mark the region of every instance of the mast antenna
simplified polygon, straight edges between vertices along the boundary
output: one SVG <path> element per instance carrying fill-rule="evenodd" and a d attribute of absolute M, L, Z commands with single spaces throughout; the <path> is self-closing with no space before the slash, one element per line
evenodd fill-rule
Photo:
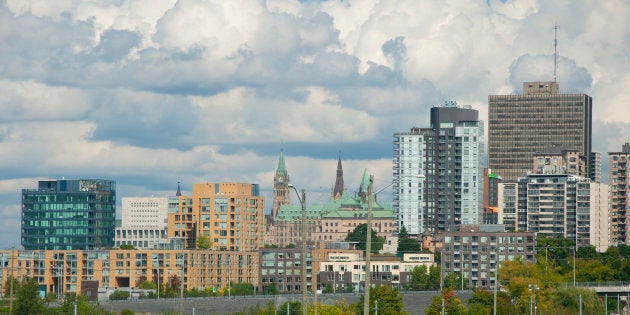
<path fill-rule="evenodd" d="M 554 26 L 554 82 L 558 83 L 557 82 L 557 31 L 559 27 L 556 23 Z"/>

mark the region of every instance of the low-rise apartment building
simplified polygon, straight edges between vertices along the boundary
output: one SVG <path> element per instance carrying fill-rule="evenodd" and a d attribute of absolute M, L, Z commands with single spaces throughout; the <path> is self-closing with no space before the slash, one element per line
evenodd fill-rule
<path fill-rule="evenodd" d="M 519 257 L 526 261 L 535 262 L 536 244 L 535 232 L 506 232 L 504 225 L 461 225 L 457 231 L 451 231 L 443 234 L 442 265 L 442 272 L 444 277 L 453 272 L 459 276 L 463 275 L 463 280 L 468 288 L 480 287 L 489 288 L 494 286 L 497 264 L 506 260 L 513 260 Z"/>
<path fill-rule="evenodd" d="M 72 250 L 66 251 L 47 250 L 0 250 L 0 283 L 4 284 L 9 277 L 22 278 L 26 276 L 33 278 L 39 283 L 39 292 L 41 296 L 51 292 L 62 294 L 69 292 L 83 294 L 85 286 L 95 285 L 99 288 L 133 288 L 148 280 L 161 283 L 168 286 L 181 281 L 185 289 L 226 288 L 229 283 L 258 283 L 258 252 L 215 251 L 210 250 Z M 8 295 L 9 290 L 3 286 L 1 292 Z"/>

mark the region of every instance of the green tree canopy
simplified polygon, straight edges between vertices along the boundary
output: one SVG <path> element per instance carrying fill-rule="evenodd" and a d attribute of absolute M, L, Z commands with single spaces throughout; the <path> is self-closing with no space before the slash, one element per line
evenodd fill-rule
<path fill-rule="evenodd" d="M 398 240 L 397 255 L 401 256 L 405 253 L 415 253 L 420 252 L 420 245 L 416 239 L 410 238 L 408 233 L 404 225 L 403 225 L 399 232 L 398 236 Z"/>
<path fill-rule="evenodd" d="M 375 314 L 376 301 L 378 301 L 378 315 L 404 315 L 409 314 L 403 310 L 403 305 L 402 296 L 397 288 L 393 288 L 387 284 L 370 288 L 370 297 L 369 310 L 370 314 Z M 354 304 L 357 314 L 363 314 L 364 306 L 364 296 L 361 295 L 359 302 Z"/>
<path fill-rule="evenodd" d="M 431 303 L 427 308 L 424 313 L 427 315 L 438 315 L 442 314 L 442 301 L 444 304 L 445 314 L 454 315 L 462 315 L 466 314 L 466 308 L 462 304 L 459 298 L 456 297 L 454 291 L 450 288 L 444 288 L 439 295 L 434 296 Z"/>
<path fill-rule="evenodd" d="M 14 307 L 13 314 L 18 315 L 22 315 L 41 314 L 44 310 L 44 305 L 43 300 L 39 297 L 38 292 L 38 284 L 36 280 L 32 278 L 28 277 L 24 277 L 17 287 L 17 292 L 14 287 L 14 292 L 16 292 L 15 298 L 16 298 Z"/>
<path fill-rule="evenodd" d="M 367 230 L 367 224 L 359 224 L 353 231 L 349 232 L 345 240 L 349 242 L 357 242 L 357 248 L 364 251 L 366 250 Z M 383 248 L 384 240 L 377 235 L 376 231 L 371 228 L 371 252 L 376 253 Z"/>
<path fill-rule="evenodd" d="M 196 244 L 198 249 L 210 249 L 212 245 L 212 242 L 211 242 L 209 237 L 205 235 L 199 235 L 197 238 L 197 244 Z"/>

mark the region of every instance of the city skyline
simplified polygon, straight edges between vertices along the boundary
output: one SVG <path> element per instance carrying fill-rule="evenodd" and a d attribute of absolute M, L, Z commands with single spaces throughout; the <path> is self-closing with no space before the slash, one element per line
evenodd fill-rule
<path fill-rule="evenodd" d="M 558 79 L 561 93 L 585 93 L 593 98 L 593 148 L 607 161 L 607 151 L 616 151 L 630 137 L 630 118 L 623 114 L 630 97 L 624 89 L 630 81 L 630 31 L 625 25 L 625 17 L 630 15 L 630 4 L 621 1 L 568 3 L 552 1 L 488 1 L 476 3 L 453 1 L 259 1 L 117 1 L 98 3 L 83 1 L 44 2 L 7 0 L 0 2 L 0 18 L 4 23 L 0 35 L 0 106 L 4 108 L 0 131 L 0 249 L 20 245 L 20 189 L 34 187 L 38 180 L 97 178 L 116 180 L 118 204 L 126 196 L 174 196 L 179 180 L 188 195 L 193 183 L 228 181 L 258 183 L 270 206 L 279 149 L 284 146 L 291 183 L 308 192 L 307 203 L 327 201 L 333 185 L 340 150 L 346 183 L 358 183 L 365 168 L 375 175 L 375 188 L 387 186 L 392 180 L 392 134 L 427 124 L 430 108 L 451 99 L 479 111 L 480 120 L 487 122 L 487 95 L 520 93 L 522 82 L 553 80 L 554 25 L 558 25 Z M 601 172 L 607 174 L 606 161 Z"/>

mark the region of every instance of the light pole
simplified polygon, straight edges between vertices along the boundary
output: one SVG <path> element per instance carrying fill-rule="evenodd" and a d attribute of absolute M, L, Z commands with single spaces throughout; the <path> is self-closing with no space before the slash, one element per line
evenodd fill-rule
<path fill-rule="evenodd" d="M 301 197 L 296 188 L 293 184 L 288 184 L 288 187 L 292 188 L 295 192 L 301 205 L 301 240 L 302 244 L 301 259 L 302 271 L 301 269 L 302 279 L 302 302 L 303 314 L 307 314 L 307 287 L 306 264 L 306 216 L 305 195 L 305 191 L 303 188 L 301 191 Z"/>
<path fill-rule="evenodd" d="M 180 315 L 183 315 L 183 305 L 184 293 L 183 286 L 184 288 L 184 283 L 185 265 L 184 254 L 182 254 L 181 270 L 182 270 L 180 281 L 180 302 L 179 309 Z"/>
<path fill-rule="evenodd" d="M 371 268 L 370 264 L 371 252 L 371 237 L 372 227 L 371 223 L 372 211 L 372 201 L 373 179 L 373 175 L 369 175 L 369 182 L 367 194 L 368 194 L 367 202 L 368 202 L 367 224 L 366 231 L 366 270 L 365 286 L 364 299 L 364 314 L 367 315 L 369 314 L 369 308 L 370 290 L 371 286 L 370 282 L 371 278 Z"/>
<path fill-rule="evenodd" d="M 400 180 L 400 178 L 396 178 L 388 185 L 382 188 L 375 193 L 373 192 L 373 188 L 374 176 L 370 174 L 367 195 L 367 202 L 368 204 L 367 215 L 366 242 L 366 264 L 365 262 L 366 270 L 366 274 L 364 298 L 364 314 L 367 315 L 369 314 L 370 293 L 371 283 L 370 285 L 371 277 L 371 265 L 370 267 L 371 252 L 372 213 L 373 199 L 376 194 L 380 192 L 389 187 Z M 425 178 L 422 174 L 416 177 L 418 178 Z M 411 177 L 415 177 L 417 176 L 409 176 Z"/>

